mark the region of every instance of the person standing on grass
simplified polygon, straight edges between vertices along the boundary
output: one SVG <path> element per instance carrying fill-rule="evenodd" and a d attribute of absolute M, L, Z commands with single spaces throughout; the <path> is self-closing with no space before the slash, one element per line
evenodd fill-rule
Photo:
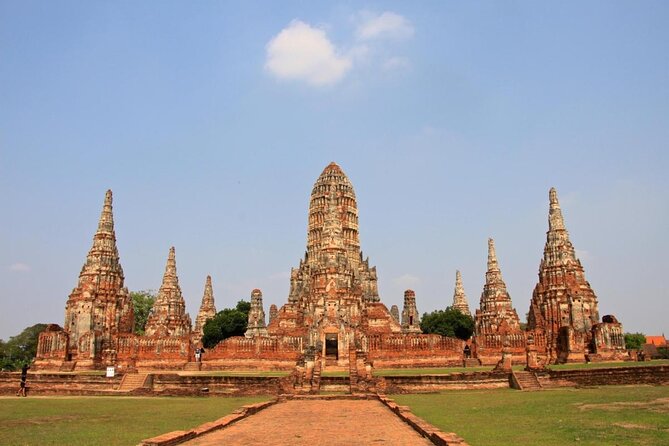
<path fill-rule="evenodd" d="M 22 368 L 21 375 L 21 379 L 19 391 L 17 392 L 17 396 L 20 396 L 27 397 L 26 388 L 27 372 L 29 368 L 30 368 L 28 364 L 24 364 Z"/>

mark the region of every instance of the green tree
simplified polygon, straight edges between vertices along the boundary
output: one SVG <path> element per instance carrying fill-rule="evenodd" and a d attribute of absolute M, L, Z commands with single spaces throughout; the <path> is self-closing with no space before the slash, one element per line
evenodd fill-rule
<path fill-rule="evenodd" d="M 640 333 L 625 333 L 624 338 L 627 349 L 632 350 L 637 350 L 641 349 L 646 342 L 646 338 L 644 334 Z"/>
<path fill-rule="evenodd" d="M 133 303 L 135 321 L 135 325 L 134 332 L 139 335 L 143 335 L 145 331 L 145 326 L 151 309 L 156 299 L 156 295 L 154 290 L 144 290 L 140 291 L 129 292 Z"/>
<path fill-rule="evenodd" d="M 430 334 L 439 334 L 443 336 L 454 337 L 465 340 L 470 338 L 474 330 L 474 321 L 472 317 L 463 313 L 458 310 L 448 306 L 445 310 L 438 310 L 431 313 L 425 313 L 422 318 L 420 325 L 423 333 Z"/>
<path fill-rule="evenodd" d="M 211 348 L 223 340 L 235 336 L 243 336 L 247 328 L 248 316 L 250 309 L 250 303 L 241 299 L 234 309 L 224 309 L 220 311 L 212 318 L 207 321 L 203 328 L 203 336 L 202 341 L 205 348 Z"/>
<path fill-rule="evenodd" d="M 26 328 L 19 334 L 10 338 L 7 342 L 0 340 L 0 369 L 5 370 L 16 370 L 21 368 L 23 364 L 32 362 L 36 354 L 37 346 L 39 335 L 48 325 L 40 323 Z"/>

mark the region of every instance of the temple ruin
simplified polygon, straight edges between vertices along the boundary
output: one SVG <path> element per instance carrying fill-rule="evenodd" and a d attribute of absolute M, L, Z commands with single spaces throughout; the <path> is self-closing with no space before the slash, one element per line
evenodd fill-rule
<path fill-rule="evenodd" d="M 474 315 L 475 331 L 470 343 L 472 357 L 465 362 L 463 340 L 431 334 L 422 334 L 415 292 L 406 289 L 401 313 L 395 304 L 390 310 L 380 300 L 376 268 L 364 257 L 360 245 L 357 202 L 352 183 L 337 164 L 330 163 L 313 185 L 309 204 L 306 253 L 291 271 L 287 301 L 279 308 L 272 304 L 267 323 L 261 290 L 253 289 L 246 335 L 228 338 L 207 351 L 196 370 L 242 368 L 291 370 L 295 368 L 344 367 L 362 376 L 369 375 L 370 367 L 406 367 L 439 366 L 524 363 L 531 357 L 532 369 L 554 362 L 625 359 L 622 325 L 612 316 L 599 317 L 597 302 L 566 231 L 555 189 L 550 190 L 549 228 L 537 285 L 532 296 L 527 329 L 523 330 L 501 274 L 493 239 L 489 239 L 486 279 L 479 306 Z M 40 336 L 35 367 L 43 369 L 81 370 L 115 366 L 123 371 L 144 368 L 182 369 L 193 365 L 194 349 L 200 345 L 205 322 L 216 314 L 211 279 L 208 275 L 194 329 L 179 285 L 174 247 L 170 248 L 161 286 L 142 337 L 133 333 L 134 313 L 119 259 L 112 213 L 112 192 L 107 191 L 94 240 L 76 286 L 67 300 L 64 327 L 51 323 Z M 452 306 L 465 314 L 471 314 L 458 270 Z"/>

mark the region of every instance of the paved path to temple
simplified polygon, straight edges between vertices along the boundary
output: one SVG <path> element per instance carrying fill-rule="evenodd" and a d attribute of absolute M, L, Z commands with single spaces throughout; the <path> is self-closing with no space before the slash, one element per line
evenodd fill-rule
<path fill-rule="evenodd" d="M 274 405 L 228 427 L 182 444 L 190 446 L 203 446 L 224 445 L 228 446 L 257 445 L 269 446 L 288 445 L 325 445 L 329 446 L 363 444 L 404 445 L 433 445 L 420 435 L 379 402 L 371 400 L 288 400 Z"/>

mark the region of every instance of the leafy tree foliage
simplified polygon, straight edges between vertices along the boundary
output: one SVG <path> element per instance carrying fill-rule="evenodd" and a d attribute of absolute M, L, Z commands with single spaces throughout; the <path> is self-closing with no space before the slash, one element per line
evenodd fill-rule
<path fill-rule="evenodd" d="M 466 340 L 470 338 L 474 330 L 474 321 L 472 317 L 463 313 L 458 310 L 448 306 L 445 310 L 438 310 L 431 313 L 425 313 L 422 318 L 420 325 L 423 333 L 430 334 L 439 334 L 444 336 L 453 337 Z"/>
<path fill-rule="evenodd" d="M 220 311 L 211 319 L 206 322 L 203 328 L 203 336 L 202 341 L 205 348 L 211 348 L 223 340 L 235 336 L 243 336 L 247 328 L 248 316 L 250 309 L 250 303 L 241 299 L 234 309 L 224 309 Z"/>
<path fill-rule="evenodd" d="M 630 350 L 640 350 L 646 342 L 646 338 L 644 334 L 640 333 L 625 333 L 624 338 L 625 340 L 626 348 Z"/>
<path fill-rule="evenodd" d="M 37 346 L 39 335 L 48 325 L 39 323 L 26 328 L 19 334 L 10 338 L 7 342 L 0 340 L 0 369 L 13 371 L 21 368 L 23 364 L 32 362 L 36 354 Z"/>
<path fill-rule="evenodd" d="M 130 292 L 130 296 L 132 299 L 134 309 L 135 323 L 134 332 L 139 335 L 143 335 L 145 331 L 145 327 L 151 308 L 152 308 L 156 298 L 156 294 L 154 290 L 144 290 L 140 291 Z"/>

